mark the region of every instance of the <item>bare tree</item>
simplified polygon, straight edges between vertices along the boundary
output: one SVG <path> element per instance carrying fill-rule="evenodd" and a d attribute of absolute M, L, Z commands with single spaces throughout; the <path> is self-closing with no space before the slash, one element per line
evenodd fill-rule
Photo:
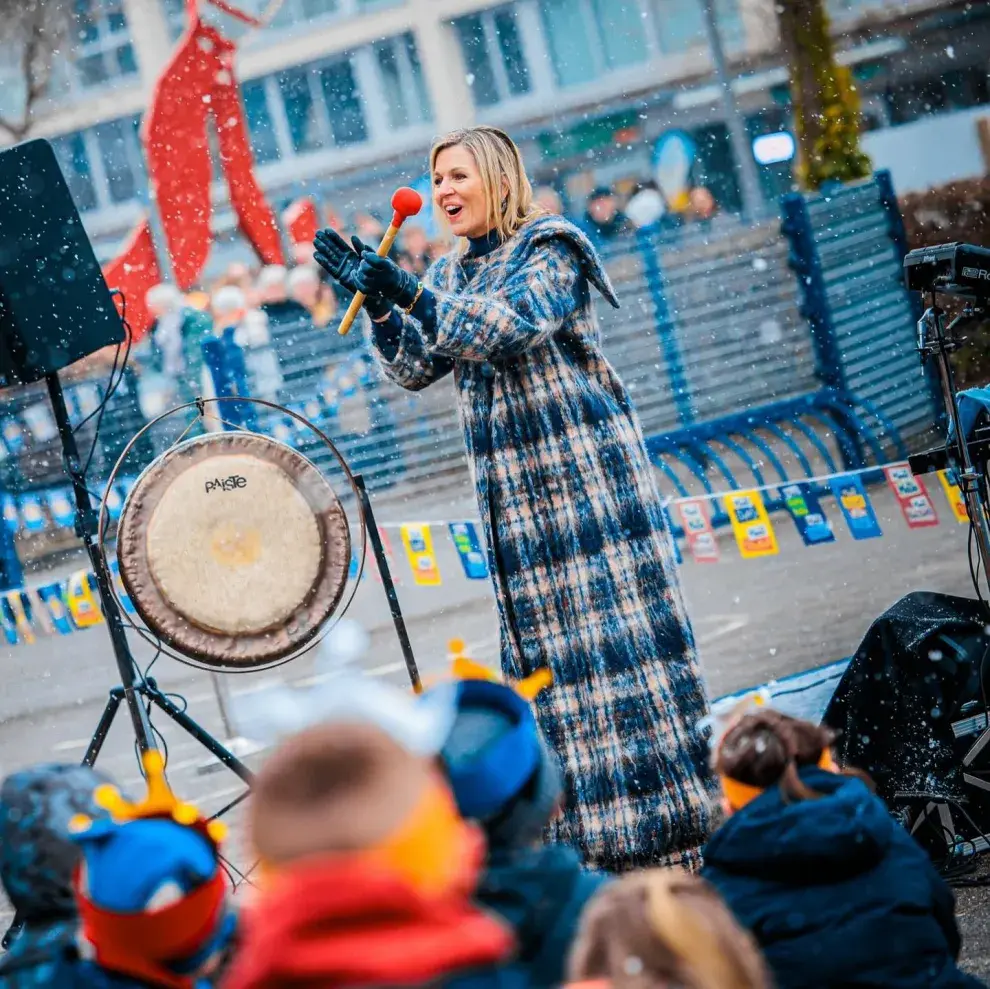
<path fill-rule="evenodd" d="M 7 131 L 14 141 L 23 140 L 31 130 L 37 104 L 48 92 L 52 77 L 53 66 L 60 47 L 67 38 L 72 21 L 71 0 L 0 0 L 0 52 L 6 65 L 13 70 L 7 78 L 5 89 L 11 97 L 0 114 L 0 129 Z"/>

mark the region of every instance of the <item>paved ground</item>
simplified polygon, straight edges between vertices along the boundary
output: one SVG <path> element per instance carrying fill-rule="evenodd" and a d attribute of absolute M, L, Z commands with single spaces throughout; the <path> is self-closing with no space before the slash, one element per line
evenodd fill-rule
<path fill-rule="evenodd" d="M 878 613 L 906 592 L 920 588 L 971 596 L 965 549 L 965 528 L 956 524 L 935 491 L 942 526 L 909 532 L 894 502 L 881 493 L 875 500 L 885 538 L 856 543 L 842 529 L 835 544 L 806 549 L 789 523 L 778 517 L 779 557 L 742 562 L 730 539 L 722 537 L 722 562 L 700 565 L 685 561 L 682 571 L 711 694 L 718 695 L 798 672 L 849 654 Z M 0 651 L 0 774 L 42 759 L 80 759 L 101 711 L 107 690 L 117 679 L 104 627 Z M 495 618 L 487 583 L 466 581 L 448 539 L 443 535 L 436 541 L 444 586 L 439 589 L 414 588 L 405 562 L 396 560 L 402 601 L 417 657 L 425 677 L 443 672 L 447 641 L 455 635 L 466 639 L 478 659 L 494 662 L 497 656 Z M 168 745 L 170 778 L 177 792 L 213 813 L 244 790 L 228 771 L 203 773 L 206 752 L 161 716 L 154 718 Z M 405 673 L 380 585 L 371 577 L 361 584 L 351 615 L 372 631 L 372 648 L 366 662 L 368 672 L 402 683 Z M 210 676 L 162 658 L 154 668 L 165 686 L 186 696 L 190 712 L 213 733 L 225 735 Z M 983 919 L 985 896 L 968 891 L 960 897 L 960 918 L 969 939 L 967 950 L 974 968 L 990 977 L 990 937 Z M 122 709 L 98 763 L 128 787 L 138 780 L 130 727 Z M 234 692 L 253 689 L 274 677 L 301 683 L 313 675 L 311 660 L 304 658 L 273 673 L 224 678 Z M 239 845 L 239 814 L 228 817 L 235 830 L 229 857 L 245 870 L 249 863 Z M 426 518 L 450 517 L 448 506 L 432 506 Z M 390 510 L 384 519 L 415 518 L 409 511 Z M 150 651 L 140 642 L 135 649 L 139 661 L 147 661 Z"/>

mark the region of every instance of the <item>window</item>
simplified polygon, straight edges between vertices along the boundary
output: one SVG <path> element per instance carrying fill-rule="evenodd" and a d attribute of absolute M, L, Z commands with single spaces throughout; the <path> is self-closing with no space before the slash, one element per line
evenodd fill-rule
<path fill-rule="evenodd" d="M 587 81 L 598 74 L 595 70 L 587 24 L 580 7 L 571 0 L 547 0 L 542 6 L 545 32 L 557 83 L 563 87 Z"/>
<path fill-rule="evenodd" d="M 647 9 L 641 0 L 546 0 L 542 5 L 544 30 L 557 83 L 565 87 L 585 82 L 609 71 L 641 63 L 649 56 L 649 43 L 644 25 Z"/>
<path fill-rule="evenodd" d="M 136 197 L 139 185 L 146 182 L 145 168 L 139 137 L 139 119 L 135 118 L 112 121 L 96 126 L 92 131 L 106 176 L 108 198 L 113 203 L 127 202 Z"/>
<path fill-rule="evenodd" d="M 926 116 L 990 103 L 990 80 L 986 71 L 981 65 L 952 70 L 941 76 L 931 76 L 898 84 L 889 88 L 885 94 L 885 98 L 891 124 L 903 124 Z"/>
<path fill-rule="evenodd" d="M 661 51 L 668 54 L 678 54 L 696 48 L 708 46 L 700 0 L 652 0 L 654 20 L 657 26 Z M 744 30 L 737 0 L 715 0 L 715 9 L 719 31 L 724 47 L 730 50 L 738 50 L 744 46 Z"/>
<path fill-rule="evenodd" d="M 595 22 L 601 40 L 605 63 L 608 68 L 618 68 L 643 62 L 648 56 L 646 33 L 644 27 L 644 11 L 636 0 L 592 0 Z"/>
<path fill-rule="evenodd" d="M 367 132 L 363 111 L 350 60 L 346 59 L 320 68 L 319 73 L 323 93 L 329 113 L 330 129 L 334 145 L 342 146 L 358 143 L 367 139 Z"/>
<path fill-rule="evenodd" d="M 367 127 L 350 56 L 330 62 L 320 63 L 280 73 L 275 77 L 282 107 L 284 111 L 292 152 L 299 153 L 317 150 L 331 145 L 344 146 L 367 140 Z"/>
<path fill-rule="evenodd" d="M 280 72 L 276 77 L 288 123 L 293 150 L 297 152 L 313 150 L 320 146 L 324 140 L 321 124 L 325 125 L 325 118 L 321 118 L 321 108 L 311 83 L 310 72 L 305 69 Z"/>
<path fill-rule="evenodd" d="M 138 69 L 121 0 L 74 0 L 75 37 L 72 44 L 73 58 L 68 77 L 70 89 L 84 89 L 102 85 L 137 73 Z"/>
<path fill-rule="evenodd" d="M 429 121 L 432 117 L 429 100 L 414 40 L 410 32 L 374 46 L 375 61 L 384 92 L 387 113 L 390 125 L 396 128 Z"/>
<path fill-rule="evenodd" d="M 479 106 L 490 106 L 510 98 L 528 93 L 531 89 L 530 73 L 524 53 L 514 10 L 510 5 L 501 8 L 459 18 L 453 22 L 464 57 L 475 104 Z"/>
<path fill-rule="evenodd" d="M 78 210 L 82 212 L 94 209 L 97 205 L 97 195 L 83 133 L 74 133 L 52 139 L 51 144 Z"/>
<path fill-rule="evenodd" d="M 264 163 L 278 159 L 279 155 L 278 143 L 274 128 L 268 103 L 266 84 L 265 80 L 254 80 L 242 84 L 241 91 L 245 112 L 245 116 L 253 153 L 257 163 Z"/>
<path fill-rule="evenodd" d="M 78 209 L 82 212 L 104 208 L 133 200 L 147 182 L 145 164 L 139 136 L 140 119 L 136 116 L 107 122 L 87 130 L 56 137 L 51 142 L 57 158 Z"/>

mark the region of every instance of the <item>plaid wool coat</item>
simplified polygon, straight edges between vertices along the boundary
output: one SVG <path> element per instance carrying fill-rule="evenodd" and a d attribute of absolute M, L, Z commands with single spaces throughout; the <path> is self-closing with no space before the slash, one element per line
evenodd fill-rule
<path fill-rule="evenodd" d="M 453 372 L 460 416 L 490 558 L 501 633 L 502 668 L 506 676 L 518 679 L 545 665 L 555 681 L 536 701 L 540 727 L 561 761 L 567 782 L 565 805 L 549 837 L 578 847 L 589 864 L 615 871 L 653 864 L 695 864 L 710 827 L 713 786 L 705 737 L 698 723 L 707 710 L 692 634 L 680 588 L 669 530 L 636 415 L 622 383 L 603 355 L 591 298 L 592 285 L 613 307 L 619 305 L 599 257 L 586 237 L 564 218 L 547 216 L 531 220 L 516 235 L 485 256 L 473 259 L 450 253 L 433 264 L 425 279 L 436 298 L 436 323 L 431 333 L 412 317 L 404 315 L 400 346 L 391 360 L 377 353 L 386 376 L 404 388 L 418 391 Z"/>

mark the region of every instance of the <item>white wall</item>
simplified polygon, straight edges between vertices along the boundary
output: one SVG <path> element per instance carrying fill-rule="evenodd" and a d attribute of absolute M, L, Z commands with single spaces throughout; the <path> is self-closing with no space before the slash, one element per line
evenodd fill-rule
<path fill-rule="evenodd" d="M 927 117 L 911 123 L 870 132 L 863 137 L 864 150 L 871 156 L 875 168 L 885 168 L 891 171 L 895 190 L 900 194 L 928 189 L 954 180 L 979 177 L 987 173 L 988 167 L 982 156 L 977 131 L 977 121 L 981 118 L 990 119 L 990 107 L 983 106 L 937 116 Z"/>

